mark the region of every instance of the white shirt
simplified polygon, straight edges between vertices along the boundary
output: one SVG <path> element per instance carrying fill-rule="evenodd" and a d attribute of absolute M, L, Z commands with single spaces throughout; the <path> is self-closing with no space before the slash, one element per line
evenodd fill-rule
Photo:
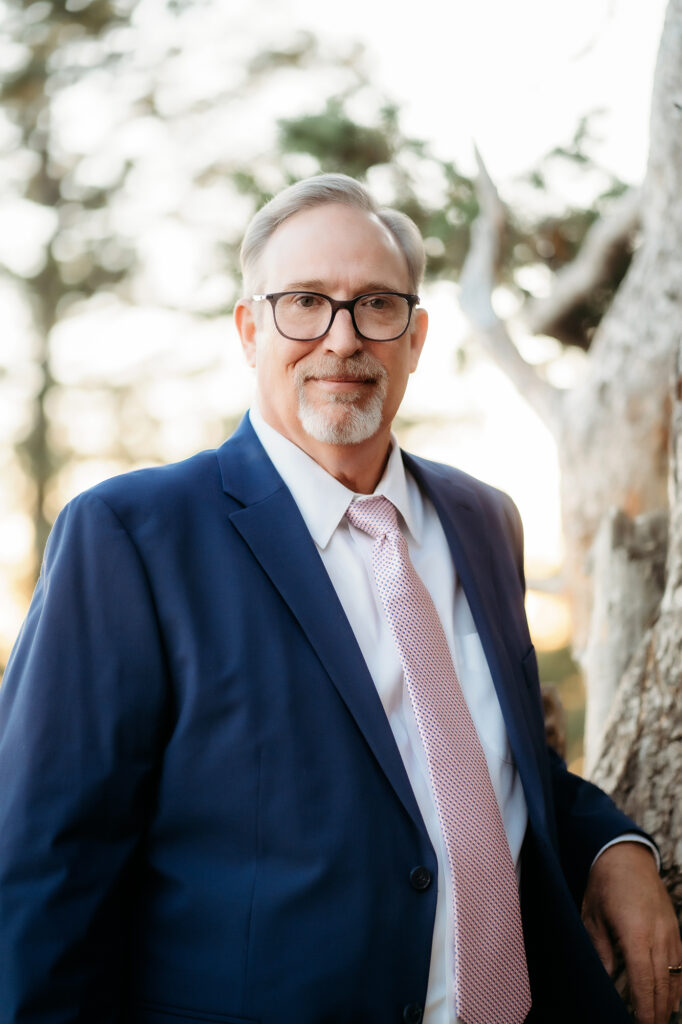
<path fill-rule="evenodd" d="M 266 423 L 256 407 L 249 412 L 252 425 L 271 461 L 291 492 L 320 555 L 358 643 L 383 706 L 438 862 L 438 889 L 429 978 L 423 1024 L 457 1024 L 454 1010 L 453 921 L 450 874 L 443 869 L 447 859 L 423 748 L 396 647 L 375 582 L 371 561 L 372 537 L 348 523 L 344 513 L 356 495 L 328 473 L 306 453 Z M 386 469 L 373 494 L 388 497 L 402 517 L 410 559 L 430 593 L 442 623 L 461 687 L 483 748 L 517 875 L 520 871 L 520 852 L 529 816 L 492 678 L 464 591 L 457 578 L 445 535 L 434 507 L 405 469 L 397 442 L 394 437 Z M 628 834 L 614 841 L 642 839 Z"/>

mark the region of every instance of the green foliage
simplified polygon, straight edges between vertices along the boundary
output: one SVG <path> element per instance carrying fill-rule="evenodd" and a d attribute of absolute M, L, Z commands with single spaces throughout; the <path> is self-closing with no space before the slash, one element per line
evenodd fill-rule
<path fill-rule="evenodd" d="M 540 677 L 542 682 L 557 684 L 578 674 L 579 669 L 568 646 L 554 649 L 544 649 L 538 650 L 537 654 Z"/>
<path fill-rule="evenodd" d="M 331 172 L 343 168 L 344 172 L 354 177 L 363 179 L 370 167 L 389 162 L 394 156 L 390 141 L 382 127 L 362 126 L 346 115 L 342 101 L 331 97 L 322 113 L 307 115 L 294 119 L 279 120 L 279 147 L 285 153 L 305 153 L 315 157 L 321 172 Z"/>
<path fill-rule="evenodd" d="M 583 751 L 583 743 L 585 712 L 585 692 L 579 668 L 573 658 L 569 647 L 552 650 L 537 649 L 539 672 L 542 685 L 555 687 L 562 707 L 565 721 L 567 754 L 566 759 L 569 765 L 579 766 Z"/>

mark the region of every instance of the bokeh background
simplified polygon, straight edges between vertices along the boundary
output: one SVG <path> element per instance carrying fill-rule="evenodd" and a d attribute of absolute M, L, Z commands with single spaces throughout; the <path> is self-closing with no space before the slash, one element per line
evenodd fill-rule
<path fill-rule="evenodd" d="M 422 227 L 431 261 L 421 300 L 431 313 L 431 335 L 420 367 L 411 382 L 397 427 L 401 443 L 420 454 L 450 462 L 508 491 L 521 509 L 527 536 L 528 610 L 545 681 L 558 685 L 568 719 L 570 762 L 580 767 L 583 698 L 579 675 L 569 653 L 571 622 L 561 583 L 562 550 L 557 459 L 553 439 L 520 394 L 472 340 L 457 301 L 459 276 L 477 211 L 475 141 L 510 213 L 496 302 L 524 356 L 561 388 L 580 378 L 590 338 L 628 266 L 625 251 L 579 317 L 546 335 L 529 335 L 517 315 L 525 300 L 548 293 L 553 276 L 575 256 L 590 225 L 644 176 L 651 84 L 665 1 L 581 0 L 558 6 L 535 0 L 371 5 L 355 0 L 332 6 L 305 0 L 81 0 L 0 3 L 0 672 L 25 613 L 50 524 L 69 497 L 104 477 L 135 467 L 178 459 L 222 442 L 249 405 L 253 382 L 241 355 L 230 312 L 240 292 L 236 258 L 242 230 L 258 204 L 287 182 L 318 170 L 342 170 L 365 179 L 383 202 L 406 209 Z"/>

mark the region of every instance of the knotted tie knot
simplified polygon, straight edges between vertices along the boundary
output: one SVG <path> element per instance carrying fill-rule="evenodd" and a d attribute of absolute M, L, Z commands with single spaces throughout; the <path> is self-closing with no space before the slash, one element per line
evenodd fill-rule
<path fill-rule="evenodd" d="M 352 525 L 376 539 L 380 539 L 390 533 L 399 532 L 398 517 L 397 510 L 390 500 L 383 496 L 376 496 L 365 499 L 354 500 L 349 506 L 346 512 L 346 516 Z"/>

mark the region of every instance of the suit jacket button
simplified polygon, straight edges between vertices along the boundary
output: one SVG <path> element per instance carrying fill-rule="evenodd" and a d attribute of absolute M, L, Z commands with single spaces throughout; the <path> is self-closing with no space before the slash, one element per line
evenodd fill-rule
<path fill-rule="evenodd" d="M 431 872 L 424 866 L 416 866 L 410 873 L 410 882 L 413 888 L 420 892 L 425 890 L 430 886 L 432 878 Z"/>
<path fill-rule="evenodd" d="M 419 1004 L 412 1003 L 404 1007 L 403 1014 L 403 1019 L 406 1024 L 421 1024 L 423 1016 L 423 1009 Z"/>

